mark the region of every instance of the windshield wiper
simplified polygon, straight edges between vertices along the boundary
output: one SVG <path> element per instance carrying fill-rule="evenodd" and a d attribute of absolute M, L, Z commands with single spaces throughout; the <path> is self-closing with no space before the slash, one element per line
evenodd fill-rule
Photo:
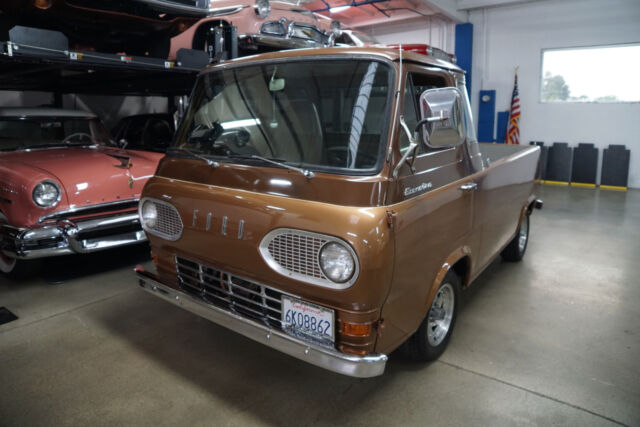
<path fill-rule="evenodd" d="M 269 163 L 283 167 L 297 172 L 303 175 L 307 178 L 310 179 L 314 177 L 314 173 L 310 170 L 293 166 L 286 164 L 283 160 L 279 161 L 274 160 L 266 158 L 261 156 L 256 155 L 246 156 Z"/>
<path fill-rule="evenodd" d="M 185 148 L 179 147 L 171 147 L 172 152 L 173 151 L 180 151 L 189 154 L 192 158 L 196 158 L 204 161 L 210 166 L 215 169 L 219 167 L 219 162 L 215 161 L 214 161 L 192 151 Z"/>

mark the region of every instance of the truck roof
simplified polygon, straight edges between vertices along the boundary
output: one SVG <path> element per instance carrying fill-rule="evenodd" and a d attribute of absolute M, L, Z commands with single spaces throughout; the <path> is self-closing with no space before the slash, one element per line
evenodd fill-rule
<path fill-rule="evenodd" d="M 456 65 L 446 61 L 429 56 L 402 50 L 398 48 L 380 47 L 359 47 L 348 46 L 344 47 L 316 48 L 285 50 L 256 55 L 242 57 L 212 65 L 206 68 L 205 71 L 222 67 L 250 63 L 257 61 L 278 59 L 329 56 L 342 56 L 346 57 L 369 56 L 367 57 L 375 56 L 392 61 L 399 61 L 401 54 L 403 61 L 436 67 L 460 73 L 465 73 L 462 69 Z"/>

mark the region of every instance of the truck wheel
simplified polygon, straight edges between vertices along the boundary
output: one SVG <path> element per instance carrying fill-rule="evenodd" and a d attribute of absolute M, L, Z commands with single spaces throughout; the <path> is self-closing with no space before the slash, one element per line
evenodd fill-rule
<path fill-rule="evenodd" d="M 414 335 L 409 338 L 405 344 L 405 349 L 411 359 L 426 362 L 435 360 L 442 354 L 447 346 L 455 324 L 459 303 L 460 283 L 460 279 L 456 273 L 450 270 L 445 276 L 437 291 L 427 315 Z"/>
<path fill-rule="evenodd" d="M 524 256 L 527 246 L 529 234 L 529 216 L 528 212 L 524 217 L 520 225 L 518 232 L 513 239 L 501 253 L 502 258 L 506 261 L 515 262 L 522 260 Z"/>

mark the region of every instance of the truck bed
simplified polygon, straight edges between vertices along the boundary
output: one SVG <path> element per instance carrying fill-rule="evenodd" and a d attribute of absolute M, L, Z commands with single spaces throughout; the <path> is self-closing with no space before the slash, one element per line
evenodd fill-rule
<path fill-rule="evenodd" d="M 503 158 L 519 153 L 523 153 L 523 152 L 536 149 L 536 147 L 525 145 L 511 145 L 500 143 L 479 143 L 479 149 L 482 154 L 482 159 L 486 166 L 487 166 Z"/>

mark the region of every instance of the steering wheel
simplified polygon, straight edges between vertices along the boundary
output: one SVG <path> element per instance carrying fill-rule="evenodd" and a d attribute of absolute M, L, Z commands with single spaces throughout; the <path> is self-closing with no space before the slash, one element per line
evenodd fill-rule
<path fill-rule="evenodd" d="M 78 137 L 78 138 L 83 137 L 85 137 L 92 141 L 93 141 L 93 136 L 87 133 L 83 132 L 77 132 L 69 135 L 62 140 L 62 143 L 69 143 L 71 139 Z"/>

